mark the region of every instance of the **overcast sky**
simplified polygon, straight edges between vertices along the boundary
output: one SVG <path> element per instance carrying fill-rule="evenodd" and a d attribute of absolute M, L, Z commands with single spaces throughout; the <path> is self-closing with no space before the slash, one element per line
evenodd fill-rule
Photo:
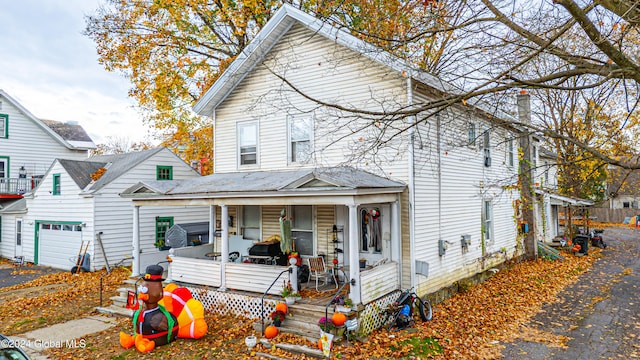
<path fill-rule="evenodd" d="M 134 102 L 127 97 L 129 82 L 118 74 L 108 72 L 98 63 L 95 47 L 92 40 L 82 34 L 85 26 L 84 16 L 94 12 L 98 5 L 98 0 L 0 0 L 0 82 L 0 87 L 38 118 L 62 121 L 76 121 L 82 125 L 96 143 L 102 143 L 107 136 L 126 137 L 136 141 L 152 140 L 146 127 L 133 107 Z"/>

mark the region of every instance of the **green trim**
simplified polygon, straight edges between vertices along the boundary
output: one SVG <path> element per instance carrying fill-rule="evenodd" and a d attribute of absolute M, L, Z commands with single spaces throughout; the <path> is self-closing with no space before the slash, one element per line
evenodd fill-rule
<path fill-rule="evenodd" d="M 56 196 L 61 194 L 61 174 L 57 173 L 59 174 L 53 174 L 52 177 L 53 182 L 52 195 Z"/>
<path fill-rule="evenodd" d="M 34 220 L 34 256 L 33 263 L 37 265 L 39 262 L 39 229 L 41 223 L 58 224 L 63 225 L 82 225 L 82 222 L 78 221 L 66 221 L 44 220 Z"/>
<path fill-rule="evenodd" d="M 173 180 L 173 166 L 166 166 L 158 165 L 156 168 L 156 180 Z"/>
<path fill-rule="evenodd" d="M 0 159 L 6 159 L 5 177 L 6 178 L 10 178 L 10 157 L 8 156 L 0 156 Z"/>
<path fill-rule="evenodd" d="M 0 121 L 4 122 L 4 133 L 0 132 L 0 138 L 9 138 L 9 130 L 8 132 L 9 126 L 9 115 L 7 114 L 0 114 Z"/>
<path fill-rule="evenodd" d="M 159 248 L 165 246 L 166 233 L 169 228 L 174 225 L 174 217 L 156 217 L 155 228 L 155 246 Z M 165 224 L 168 223 L 168 226 Z"/>

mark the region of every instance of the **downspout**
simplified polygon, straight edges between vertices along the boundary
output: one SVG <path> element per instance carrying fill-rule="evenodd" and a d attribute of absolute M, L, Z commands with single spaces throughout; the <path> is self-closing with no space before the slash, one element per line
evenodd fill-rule
<path fill-rule="evenodd" d="M 438 191 L 438 241 L 442 241 L 442 177 L 442 167 L 441 144 L 441 117 L 439 111 L 436 115 L 436 132 L 437 130 L 436 138 L 438 169 L 437 167 L 438 175 L 437 173 Z"/>
<path fill-rule="evenodd" d="M 410 222 L 409 226 L 410 244 L 410 281 L 411 287 L 415 286 L 415 236 L 415 213 L 414 209 L 415 199 L 414 156 L 415 115 L 408 117 L 409 135 L 409 144 L 408 166 L 409 172 L 408 176 L 409 198 L 409 216 Z M 407 78 L 407 105 L 412 108 L 413 105 L 412 78 L 410 74 Z"/>

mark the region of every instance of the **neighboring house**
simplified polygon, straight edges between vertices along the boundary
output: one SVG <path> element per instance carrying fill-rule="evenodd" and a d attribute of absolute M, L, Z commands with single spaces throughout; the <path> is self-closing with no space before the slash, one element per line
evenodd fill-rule
<path fill-rule="evenodd" d="M 607 170 L 608 172 L 607 188 L 608 202 L 608 208 L 613 209 L 626 209 L 630 211 L 633 209 L 640 209 L 640 171 L 623 169 L 615 166 L 609 166 Z M 638 162 L 639 158 L 630 158 L 628 162 Z"/>
<path fill-rule="evenodd" d="M 323 256 L 329 265 L 334 258 L 353 282 L 349 294 L 355 303 L 369 304 L 397 289 L 415 286 L 420 294 L 435 292 L 500 264 L 523 251 L 516 217 L 519 132 L 506 126 L 495 126 L 487 121 L 492 115 L 477 107 L 460 104 L 429 117 L 424 113 L 395 120 L 400 128 L 419 121 L 418 125 L 387 139 L 384 116 L 376 118 L 372 113 L 415 108 L 454 90 L 452 86 L 377 49 L 347 33 L 285 4 L 196 104 L 195 112 L 214 118 L 215 174 L 197 179 L 167 183 L 143 180 L 123 193 L 139 208 L 162 203 L 185 206 L 206 203 L 212 205 L 211 222 L 221 218 L 221 256 L 218 261 L 208 260 L 188 249 L 175 249 L 170 267 L 172 279 L 215 287 L 264 292 L 283 268 L 262 264 L 229 262 L 227 254 L 235 248 L 242 252 L 251 243 L 280 233 L 279 218 L 282 209 L 292 219 L 296 250 L 304 257 Z M 369 148 L 374 138 L 381 138 L 386 144 Z M 270 293 L 276 293 L 282 285 L 276 282 Z M 360 259 L 366 260 L 368 267 L 359 269 Z M 329 106 L 310 101 L 308 97 L 319 99 Z M 364 115 L 346 108 L 366 110 Z M 291 84 L 305 95 L 292 91 Z M 134 266 L 134 274 L 142 268 Z"/>
<path fill-rule="evenodd" d="M 0 216 L 0 256 L 10 258 L 21 255 L 22 233 L 24 200 L 14 203 L 35 187 L 56 158 L 65 158 L 78 160 L 87 159 L 89 149 L 97 148 L 94 143 L 81 126 L 74 123 L 63 123 L 55 121 L 38 119 L 14 99 L 0 89 L 0 208 L 2 212 Z"/>
<path fill-rule="evenodd" d="M 557 168 L 558 155 L 536 144 L 533 149 L 534 180 L 534 191 L 536 195 L 536 200 L 534 204 L 535 224 L 535 235 L 537 240 L 547 243 L 551 243 L 555 238 L 565 235 L 564 225 L 560 221 L 560 217 L 573 212 L 568 208 L 579 208 L 593 205 L 593 201 L 565 196 L 558 193 Z"/>
<path fill-rule="evenodd" d="M 63 269 L 70 269 L 74 266 L 83 241 L 90 256 L 90 270 L 100 269 L 106 267 L 105 254 L 110 266 L 132 255 L 133 224 L 134 212 L 130 201 L 120 198 L 119 193 L 141 179 L 167 181 L 199 177 L 199 174 L 173 153 L 164 147 L 149 150 L 115 155 L 95 156 L 85 160 L 56 159 L 46 172 L 41 182 L 32 193 L 25 195 L 25 201 L 19 209 L 6 209 L 13 216 L 21 211 L 22 221 L 21 227 L 22 253 L 27 261 Z M 207 207 L 165 207 L 147 207 L 139 216 L 145 224 L 139 228 L 140 247 L 136 256 L 145 266 L 166 260 L 167 251 L 158 249 L 155 245 L 163 240 L 164 233 L 174 223 L 205 221 L 209 216 Z"/>

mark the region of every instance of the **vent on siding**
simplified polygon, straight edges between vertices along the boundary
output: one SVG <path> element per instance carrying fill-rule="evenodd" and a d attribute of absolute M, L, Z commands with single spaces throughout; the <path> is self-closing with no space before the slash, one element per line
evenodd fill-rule
<path fill-rule="evenodd" d="M 428 277 L 429 269 L 429 263 L 424 261 L 416 260 L 416 273 Z"/>

